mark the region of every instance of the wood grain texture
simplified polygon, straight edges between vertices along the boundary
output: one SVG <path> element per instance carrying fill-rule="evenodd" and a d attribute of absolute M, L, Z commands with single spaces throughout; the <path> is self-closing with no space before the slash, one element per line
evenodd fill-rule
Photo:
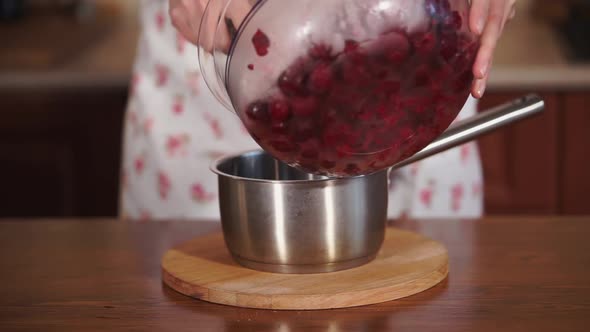
<path fill-rule="evenodd" d="M 541 95 L 547 105 L 543 114 L 535 117 L 498 130 L 482 137 L 478 140 L 482 162 L 485 188 L 485 214 L 499 215 L 532 214 L 545 214 L 550 215 L 558 213 L 558 166 L 563 162 L 558 159 L 558 119 L 559 99 L 556 93 L 545 93 Z M 488 93 L 481 101 L 479 106 L 480 110 L 485 110 L 524 95 L 524 92 Z"/>
<path fill-rule="evenodd" d="M 57 87 L 53 89 L 0 89 L 0 107 L 3 119 L 0 123 L 0 199 L 0 218 L 15 217 L 75 217 L 117 216 L 118 206 L 119 181 L 121 172 L 121 154 L 124 113 L 127 97 L 127 89 L 107 88 L 73 89 Z"/>
<path fill-rule="evenodd" d="M 23 331 L 109 331 L 241 332 L 248 331 L 282 332 L 287 331 L 363 331 L 380 332 L 384 331 L 523 332 L 587 332 L 590 325 L 590 217 L 569 218 L 506 217 L 485 219 L 480 221 L 434 220 L 395 222 L 396 227 L 416 231 L 444 244 L 449 253 L 450 275 L 442 283 L 426 291 L 403 299 L 363 307 L 313 311 L 277 311 L 240 308 L 213 304 L 179 294 L 161 282 L 161 259 L 167 250 L 192 238 L 220 230 L 216 224 L 196 222 L 170 222 L 137 224 L 102 220 L 36 221 L 19 220 L 0 222 L 0 332 Z"/>
<path fill-rule="evenodd" d="M 394 300 L 416 294 L 432 287 L 444 280 L 448 273 L 448 254 L 443 245 L 416 233 L 393 228 L 389 228 L 385 236 L 385 240 L 380 252 L 375 260 L 360 267 L 332 273 L 310 274 L 280 274 L 260 272 L 242 267 L 233 261 L 225 246 L 222 233 L 218 233 L 193 239 L 182 245 L 167 252 L 162 261 L 163 280 L 166 284 L 183 294 L 210 302 L 248 308 L 291 310 L 330 309 L 360 306 Z"/>
<path fill-rule="evenodd" d="M 560 197 L 561 212 L 565 214 L 590 214 L 589 194 L 590 186 L 590 149 L 588 145 L 590 142 L 590 132 L 589 128 L 590 124 L 590 93 L 584 92 L 572 93 L 565 96 L 565 112 L 562 112 L 563 122 L 562 132 L 563 138 L 561 153 L 562 167 L 560 168 L 561 186 L 562 195 Z"/>

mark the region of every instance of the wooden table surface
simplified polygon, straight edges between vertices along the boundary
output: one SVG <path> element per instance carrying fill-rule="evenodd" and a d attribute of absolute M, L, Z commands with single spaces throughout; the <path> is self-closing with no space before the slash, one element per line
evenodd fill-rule
<path fill-rule="evenodd" d="M 442 221 L 438 220 L 397 222 L 394 226 L 418 231 L 446 244 L 450 255 L 450 276 L 443 283 L 423 293 L 397 301 L 357 308 L 321 311 L 271 311 L 235 308 L 197 301 L 176 293 L 161 283 L 160 260 L 167 248 L 198 235 L 218 230 L 217 223 L 193 222 L 172 222 L 139 224 L 108 220 L 0 221 L 0 331 L 278 331 L 397 331 L 437 330 L 456 331 L 585 331 L 590 330 L 590 218 L 563 218 L 507 217 L 474 221 Z"/>

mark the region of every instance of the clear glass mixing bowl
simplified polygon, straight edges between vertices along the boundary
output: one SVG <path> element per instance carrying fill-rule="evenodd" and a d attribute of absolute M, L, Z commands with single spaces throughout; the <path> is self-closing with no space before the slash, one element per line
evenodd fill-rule
<path fill-rule="evenodd" d="M 281 161 L 310 173 L 338 177 L 364 175 L 387 168 L 418 152 L 447 129 L 467 100 L 473 78 L 472 67 L 479 45 L 478 39 L 468 28 L 468 0 L 223 0 L 210 0 L 200 25 L 199 34 L 199 61 L 204 78 L 212 92 L 223 105 L 237 114 L 251 135 L 262 148 Z"/>

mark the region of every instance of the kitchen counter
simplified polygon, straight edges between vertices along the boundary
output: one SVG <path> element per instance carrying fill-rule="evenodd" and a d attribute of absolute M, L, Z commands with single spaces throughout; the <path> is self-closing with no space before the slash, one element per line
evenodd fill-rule
<path fill-rule="evenodd" d="M 501 217 L 474 221 L 442 220 L 403 221 L 393 222 L 393 226 L 417 231 L 443 243 L 450 252 L 450 275 L 444 282 L 420 294 L 396 301 L 356 308 L 320 311 L 265 311 L 216 305 L 182 296 L 161 283 L 160 259 L 167 249 L 194 236 L 219 230 L 218 223 L 202 222 L 171 222 L 133 223 L 111 220 L 5 220 L 0 223 L 0 269 L 0 331 L 121 331 L 125 330 L 174 331 L 406 331 L 426 330 L 465 331 L 586 331 L 590 323 L 590 243 L 586 237 L 590 232 L 590 217 L 567 218 L 533 217 Z"/>
<path fill-rule="evenodd" d="M 561 40 L 547 23 L 536 20 L 531 13 L 531 0 L 519 0 L 518 5 L 518 13 L 516 19 L 507 26 L 496 52 L 494 65 L 489 82 L 489 90 L 536 89 L 577 89 L 590 87 L 590 64 L 573 64 L 567 60 Z M 137 23 L 136 1 L 129 1 L 126 5 L 112 33 L 102 41 L 89 48 L 68 63 L 53 69 L 44 71 L 33 71 L 15 70 L 0 72 L 0 87 L 77 86 L 110 86 L 125 87 L 129 84 L 139 31 Z"/>

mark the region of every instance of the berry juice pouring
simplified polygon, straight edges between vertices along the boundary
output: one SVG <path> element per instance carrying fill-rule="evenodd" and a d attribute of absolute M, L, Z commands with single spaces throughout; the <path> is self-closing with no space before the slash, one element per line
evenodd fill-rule
<path fill-rule="evenodd" d="M 467 22 L 469 6 L 467 0 L 325 0 L 306 1 L 265 0 L 258 2 L 247 15 L 236 20 L 239 24 L 229 50 L 222 50 L 212 37 L 209 47 L 202 47 L 199 54 L 204 77 L 218 98 L 229 108 L 233 108 L 251 135 L 262 148 L 281 161 L 310 173 L 335 177 L 364 175 L 388 168 L 421 150 L 448 128 L 466 102 L 473 79 L 472 68 L 480 43 L 469 30 Z M 220 16 L 205 12 L 204 20 Z M 216 30 L 223 24 L 237 24 L 227 18 Z M 200 30 L 201 37 L 210 32 Z M 225 51 L 230 55 L 226 59 L 222 55 Z"/>

